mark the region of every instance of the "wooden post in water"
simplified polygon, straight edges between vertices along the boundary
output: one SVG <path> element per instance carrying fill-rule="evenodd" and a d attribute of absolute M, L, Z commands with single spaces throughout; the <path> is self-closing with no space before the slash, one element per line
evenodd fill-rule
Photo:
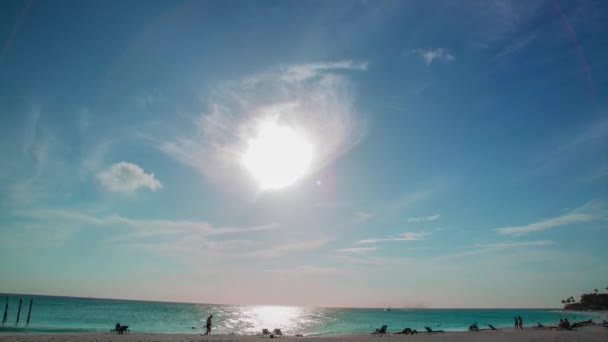
<path fill-rule="evenodd" d="M 6 302 L 4 314 L 2 324 L 4 325 L 7 319 L 8 309 L 8 298 L 7 296 Z"/>
<path fill-rule="evenodd" d="M 18 312 L 17 319 L 15 325 L 18 325 L 20 317 L 20 312 L 22 304 L 22 299 L 20 299 L 19 302 Z"/>
<path fill-rule="evenodd" d="M 33 301 L 33 299 L 31 299 L 28 313 L 27 321 L 26 325 L 29 325 L 31 314 L 32 307 Z"/>

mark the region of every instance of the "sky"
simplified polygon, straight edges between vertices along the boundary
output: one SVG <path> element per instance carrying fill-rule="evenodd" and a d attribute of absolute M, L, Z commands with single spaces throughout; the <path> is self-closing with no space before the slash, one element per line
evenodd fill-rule
<path fill-rule="evenodd" d="M 559 307 L 561 299 L 608 286 L 608 206 L 606 197 L 608 116 L 608 4 L 603 1 L 297 1 L 33 1 L 2 1 L 0 11 L 0 292 L 213 303 L 364 307 L 465 308 L 500 307 Z"/>

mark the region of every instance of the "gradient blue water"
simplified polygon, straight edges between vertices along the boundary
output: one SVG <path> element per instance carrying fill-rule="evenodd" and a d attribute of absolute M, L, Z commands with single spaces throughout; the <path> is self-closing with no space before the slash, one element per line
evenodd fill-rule
<path fill-rule="evenodd" d="M 560 310 L 532 309 L 394 309 L 387 311 L 380 309 L 308 308 L 309 307 L 224 305 L 155 302 L 20 295 L 0 295 L 1 315 L 4 311 L 5 297 L 9 298 L 9 313 L 7 322 L 0 330 L 4 332 L 26 331 L 33 332 L 57 332 L 106 331 L 112 328 L 116 322 L 130 326 L 132 331 L 141 332 L 182 333 L 199 333 L 208 314 L 214 314 L 214 333 L 223 334 L 256 334 L 263 328 L 281 328 L 285 334 L 334 334 L 368 332 L 381 325 L 387 324 L 390 332 L 409 327 L 421 330 L 426 326 L 446 330 L 465 330 L 471 324 L 477 321 L 480 325 L 491 324 L 497 327 L 511 327 L 514 315 L 521 315 L 525 326 L 539 322 L 545 324 L 557 322 L 560 317 L 566 316 L 572 321 L 594 318 L 598 319 L 602 316 L 597 313 L 565 312 Z M 24 299 L 19 326 L 15 325 L 19 298 Z M 34 300 L 31 320 L 29 326 L 25 326 L 30 299 Z"/>

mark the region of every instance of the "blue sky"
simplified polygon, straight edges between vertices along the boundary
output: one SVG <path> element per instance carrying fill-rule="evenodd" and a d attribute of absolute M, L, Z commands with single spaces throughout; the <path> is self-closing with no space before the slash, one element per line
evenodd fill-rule
<path fill-rule="evenodd" d="M 608 90 L 607 5 L 601 1 L 347 1 L 265 2 L 67 1 L 39 2 L 11 1 L 0 4 L 0 160 L 0 246 L 1 292 L 12 292 L 198 302 L 342 306 L 473 307 L 556 307 L 563 298 L 608 285 L 606 177 L 607 96 Z M 270 190 L 260 186 L 242 160 L 265 122 L 272 122 L 303 139 L 312 152 L 293 185 Z M 282 140 L 269 144 L 287 151 L 285 158 L 301 163 L 303 156 Z"/>

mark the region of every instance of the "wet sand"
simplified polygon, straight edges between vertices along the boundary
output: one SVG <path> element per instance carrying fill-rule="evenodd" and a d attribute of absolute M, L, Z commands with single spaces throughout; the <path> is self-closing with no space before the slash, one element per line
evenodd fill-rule
<path fill-rule="evenodd" d="M 355 334 L 332 336 L 298 337 L 288 336 L 280 337 L 281 340 L 292 341 L 298 340 L 332 342 L 351 341 L 368 342 L 381 340 L 385 341 L 429 341 L 462 342 L 468 341 L 515 342 L 608 342 L 608 328 L 600 326 L 591 326 L 574 331 L 539 330 L 531 328 L 520 331 L 516 331 L 512 329 L 503 329 L 499 331 L 464 332 L 449 332 L 442 334 L 432 334 L 420 333 L 416 335 L 403 335 L 389 334 L 382 336 L 367 334 Z M 144 341 L 170 342 L 217 341 L 259 341 L 269 337 L 253 336 L 221 335 L 204 336 L 192 334 L 167 334 L 133 333 L 122 335 L 116 335 L 108 332 L 104 333 L 49 334 L 0 334 L 0 341 L 32 342 L 37 341 L 80 341 L 84 342 L 117 341 L 129 342 Z"/>

